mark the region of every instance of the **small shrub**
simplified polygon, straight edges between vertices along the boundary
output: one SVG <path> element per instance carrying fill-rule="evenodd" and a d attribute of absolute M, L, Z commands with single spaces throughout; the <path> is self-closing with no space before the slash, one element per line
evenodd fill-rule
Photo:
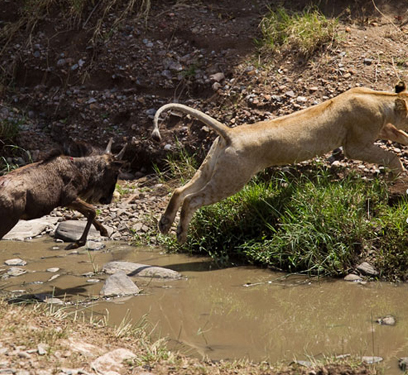
<path fill-rule="evenodd" d="M 334 39 L 336 34 L 337 20 L 333 19 L 328 19 L 315 8 L 310 8 L 299 14 L 297 13 L 290 14 L 286 9 L 280 7 L 275 11 L 271 10 L 269 14 L 262 19 L 260 26 L 263 36 L 261 43 L 263 47 L 269 50 L 295 50 L 308 58 L 317 50 Z"/>
<path fill-rule="evenodd" d="M 166 168 L 161 172 L 157 166 L 155 168 L 156 173 L 162 181 L 168 178 L 175 179 L 179 181 L 178 183 L 184 184 L 192 178 L 196 171 L 198 166 L 199 166 L 194 156 L 190 155 L 180 143 L 176 140 L 176 151 L 168 155 L 166 162 Z"/>
<path fill-rule="evenodd" d="M 351 177 L 338 182 L 325 170 L 319 168 L 311 174 L 296 176 L 280 172 L 267 182 L 257 177 L 236 195 L 214 205 L 203 208 L 197 212 L 191 224 L 189 240 L 184 249 L 193 252 L 204 252 L 222 262 L 246 262 L 270 266 L 291 272 L 307 272 L 317 274 L 342 275 L 352 266 L 363 249 L 370 247 L 373 229 L 367 215 L 367 200 L 378 202 L 377 196 L 385 195 L 383 184 L 379 181 L 372 185 Z"/>
<path fill-rule="evenodd" d="M 17 121 L 1 120 L 0 123 L 0 139 L 4 144 L 4 142 L 13 141 L 18 134 L 20 130 L 20 128 L 21 122 Z"/>

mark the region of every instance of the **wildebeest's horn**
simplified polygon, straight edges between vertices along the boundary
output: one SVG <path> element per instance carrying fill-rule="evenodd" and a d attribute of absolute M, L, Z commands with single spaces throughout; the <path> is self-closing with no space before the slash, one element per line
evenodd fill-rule
<path fill-rule="evenodd" d="M 126 143 L 120 152 L 116 155 L 115 156 L 115 160 L 119 161 L 120 160 L 121 160 L 125 152 L 127 145 L 127 143 Z"/>
<path fill-rule="evenodd" d="M 105 153 L 107 154 L 111 154 L 111 149 L 113 141 L 113 137 L 112 139 L 111 137 L 106 148 Z"/>

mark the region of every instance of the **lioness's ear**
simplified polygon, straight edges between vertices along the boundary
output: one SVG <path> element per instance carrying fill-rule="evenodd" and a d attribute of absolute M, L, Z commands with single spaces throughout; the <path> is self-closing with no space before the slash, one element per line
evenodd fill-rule
<path fill-rule="evenodd" d="M 399 81 L 395 87 L 395 93 L 397 93 L 397 94 L 401 92 L 406 91 L 406 87 L 405 82 L 401 81 L 400 82 Z"/>
<path fill-rule="evenodd" d="M 407 104 L 405 100 L 401 98 L 396 98 L 395 101 L 395 111 L 398 112 L 399 112 L 399 114 L 405 117 L 407 116 L 408 110 Z"/>

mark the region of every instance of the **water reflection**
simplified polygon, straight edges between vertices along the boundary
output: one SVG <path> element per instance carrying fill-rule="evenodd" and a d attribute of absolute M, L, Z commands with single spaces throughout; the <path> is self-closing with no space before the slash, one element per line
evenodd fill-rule
<path fill-rule="evenodd" d="M 397 358 L 408 355 L 407 339 L 408 335 L 408 311 L 407 286 L 382 283 L 372 283 L 360 285 L 339 280 L 312 279 L 302 276 L 288 276 L 252 267 L 217 269 L 208 259 L 176 254 L 166 254 L 156 250 L 138 248 L 116 243 L 108 243 L 103 251 L 89 253 L 85 251 L 75 254 L 63 250 L 63 246 L 58 247 L 51 241 L 37 240 L 29 242 L 0 241 L 0 265 L 7 259 L 19 257 L 29 262 L 24 268 L 30 272 L 25 275 L 1 281 L 0 289 L 10 290 L 23 290 L 26 295 L 48 293 L 65 300 L 83 301 L 91 299 L 98 295 L 106 275 L 95 274 L 92 279 L 101 279 L 99 283 L 88 283 L 89 278 L 82 275 L 101 269 L 108 261 L 121 260 L 167 267 L 182 273 L 187 278 L 175 281 L 168 281 L 133 278 L 143 291 L 142 295 L 122 300 L 98 300 L 91 309 L 94 314 L 104 314 L 108 309 L 110 323 L 118 325 L 128 313 L 135 323 L 146 315 L 157 336 L 170 337 L 169 346 L 185 350 L 188 354 L 219 359 L 247 358 L 256 361 L 266 360 L 272 362 L 305 359 L 309 356 L 337 355 L 341 354 L 374 355 L 385 357 L 386 374 L 399 374 Z M 392 314 L 397 320 L 397 326 L 381 326 L 373 322 L 377 317 Z M 45 271 L 51 267 L 60 267 L 58 278 L 51 280 L 52 274 Z"/>

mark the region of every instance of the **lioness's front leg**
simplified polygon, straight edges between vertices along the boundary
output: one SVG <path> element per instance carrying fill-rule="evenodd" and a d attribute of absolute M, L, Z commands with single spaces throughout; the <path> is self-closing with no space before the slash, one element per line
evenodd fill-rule
<path fill-rule="evenodd" d="M 374 145 L 354 144 L 348 144 L 344 149 L 346 157 L 363 161 L 376 164 L 383 165 L 391 170 L 390 178 L 396 177 L 402 173 L 405 170 L 398 156 L 391 152 L 383 149 L 378 146 Z"/>
<path fill-rule="evenodd" d="M 393 125 L 389 123 L 383 127 L 378 135 L 380 139 L 387 140 L 391 140 L 391 141 L 400 143 L 404 145 L 408 145 L 408 134 L 403 131 L 398 129 Z"/>

